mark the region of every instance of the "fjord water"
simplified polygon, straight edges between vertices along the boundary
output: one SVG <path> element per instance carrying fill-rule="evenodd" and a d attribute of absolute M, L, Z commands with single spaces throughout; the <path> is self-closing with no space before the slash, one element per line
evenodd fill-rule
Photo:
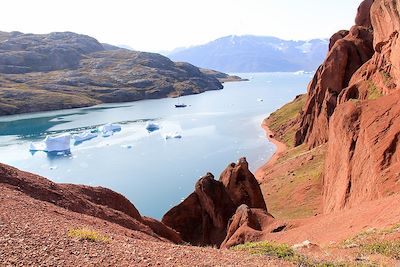
<path fill-rule="evenodd" d="M 304 93 L 312 74 L 286 73 L 258 73 L 256 74 L 240 74 L 241 77 L 251 79 L 247 82 L 225 83 L 225 89 L 172 99 L 147 100 L 129 103 L 100 105 L 95 107 L 12 116 L 0 117 L 0 162 L 46 177 L 56 182 L 82 184 L 107 187 L 125 195 L 139 210 L 144 215 L 160 218 L 167 210 L 178 203 L 194 190 L 194 185 L 198 178 L 208 172 L 212 172 L 218 180 L 219 175 L 228 164 L 243 156 L 247 157 L 252 172 L 261 166 L 272 154 L 275 148 L 266 138 L 261 125 L 263 118 L 299 94 Z M 71 145 L 71 154 L 49 155 L 44 152 L 30 153 L 29 148 L 30 142 L 42 140 L 46 135 L 67 132 L 73 133 L 95 128 L 109 122 L 121 124 L 123 130 L 110 137 L 99 137 L 75 146 Z M 145 128 L 146 121 L 154 121 L 161 126 L 159 131 L 148 133 Z M 181 134 L 183 138 L 164 140 L 163 134 L 177 132 Z M 186 103 L 189 107 L 178 109 L 173 106 L 178 103 Z"/>

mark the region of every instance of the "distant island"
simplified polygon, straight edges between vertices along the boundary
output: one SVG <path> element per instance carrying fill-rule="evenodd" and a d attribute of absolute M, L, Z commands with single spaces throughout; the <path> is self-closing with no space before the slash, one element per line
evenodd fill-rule
<path fill-rule="evenodd" d="M 184 62 L 174 62 L 160 54 L 133 51 L 107 44 L 101 44 L 95 38 L 70 32 L 56 32 L 48 34 L 26 34 L 19 32 L 0 32 L 0 115 L 6 115 L 90 106 L 103 103 L 122 102 L 170 97 L 201 93 L 210 90 L 223 89 L 222 82 L 241 79 L 216 71 L 204 70 Z"/>
<path fill-rule="evenodd" d="M 227 36 L 202 45 L 187 48 L 177 49 L 167 54 L 168 57 L 175 61 L 185 61 L 200 67 L 218 70 L 218 71 L 239 73 L 248 72 L 291 72 L 303 70 L 304 71 L 315 71 L 324 59 L 328 50 L 328 39 L 315 39 L 307 41 L 288 41 L 273 37 L 257 36 L 247 35 L 245 36 Z"/>

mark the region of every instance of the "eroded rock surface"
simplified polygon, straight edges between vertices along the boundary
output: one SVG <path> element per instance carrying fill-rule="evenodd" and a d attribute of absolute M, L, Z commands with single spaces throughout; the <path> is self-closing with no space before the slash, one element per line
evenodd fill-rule
<path fill-rule="evenodd" d="M 232 163 L 222 173 L 219 181 L 215 180 L 213 175 L 210 172 L 200 179 L 196 184 L 194 193 L 190 195 L 180 204 L 173 208 L 164 215 L 162 221 L 163 223 L 179 232 L 183 240 L 192 244 L 201 245 L 215 245 L 219 246 L 226 238 L 228 223 L 238 207 L 243 204 L 253 208 L 257 208 L 266 212 L 266 206 L 259 186 L 254 176 L 248 169 L 248 164 L 245 158 L 241 158 L 237 164 Z"/>

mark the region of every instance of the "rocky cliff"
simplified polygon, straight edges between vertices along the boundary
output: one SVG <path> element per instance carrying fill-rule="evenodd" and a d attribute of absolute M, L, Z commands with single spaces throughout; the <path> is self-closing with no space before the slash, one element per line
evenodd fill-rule
<path fill-rule="evenodd" d="M 400 188 L 398 183 L 400 167 L 399 162 L 400 153 L 399 140 L 400 130 L 399 121 L 400 111 L 398 106 L 400 95 L 398 88 L 400 76 L 400 63 L 398 35 L 400 28 L 400 16 L 397 1 L 383 0 L 364 0 L 359 7 L 354 26 L 348 31 L 339 31 L 332 36 L 327 57 L 308 86 L 306 102 L 298 117 L 294 142 L 296 146 L 304 145 L 310 150 L 322 145 L 327 147 L 326 157 L 322 178 L 323 211 L 327 213 L 358 205 L 361 203 L 398 193 Z"/>
<path fill-rule="evenodd" d="M 52 33 L 41 35 L 14 32 L 8 33 L 0 32 L 0 115 L 3 115 L 88 106 L 102 103 L 136 101 L 136 100 L 179 96 L 183 95 L 200 93 L 209 90 L 215 90 L 223 87 L 218 77 L 229 80 L 229 76 L 214 71 L 202 70 L 190 64 L 181 62 L 176 63 L 161 55 L 114 48 L 101 44 L 94 38 L 69 32 Z"/>

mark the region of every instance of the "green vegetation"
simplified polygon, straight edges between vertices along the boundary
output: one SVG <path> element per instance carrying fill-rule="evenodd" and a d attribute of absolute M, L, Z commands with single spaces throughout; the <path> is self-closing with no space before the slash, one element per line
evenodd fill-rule
<path fill-rule="evenodd" d="M 319 212 L 321 197 L 321 181 L 325 160 L 326 146 L 318 147 L 308 151 L 305 144 L 297 147 L 287 150 L 277 162 L 283 171 L 278 172 L 270 177 L 267 190 L 269 194 L 266 198 L 268 202 L 270 210 L 278 217 L 284 219 L 294 219 L 312 216 Z"/>
<path fill-rule="evenodd" d="M 283 259 L 287 260 L 291 260 L 290 261 L 294 259 L 296 255 L 293 249 L 287 245 L 285 244 L 281 244 L 266 242 L 247 242 L 247 243 L 235 246 L 235 247 L 231 248 L 235 250 L 245 251 L 251 254 L 258 255 L 266 255 Z"/>
<path fill-rule="evenodd" d="M 392 78 L 388 72 L 384 71 L 380 71 L 380 75 L 381 74 L 385 85 L 389 87 L 390 86 L 392 82 Z"/>
<path fill-rule="evenodd" d="M 67 235 L 72 238 L 76 238 L 80 240 L 87 240 L 93 242 L 106 242 L 106 243 L 110 241 L 110 238 L 97 232 L 96 231 L 83 228 L 79 229 L 71 229 L 69 230 Z"/>
<path fill-rule="evenodd" d="M 264 255 L 281 259 L 291 262 L 295 263 L 299 266 L 310 267 L 342 267 L 349 266 L 370 266 L 365 264 L 352 263 L 330 262 L 318 261 L 307 257 L 298 253 L 288 245 L 286 244 L 271 243 L 271 242 L 264 241 L 262 242 L 250 242 L 232 247 L 231 249 L 238 251 L 244 251 L 256 255 Z"/>
<path fill-rule="evenodd" d="M 276 133 L 285 126 L 284 134 L 279 139 L 287 144 L 288 147 L 293 147 L 294 143 L 295 133 L 296 127 L 294 127 L 293 123 L 304 106 L 306 101 L 306 94 L 300 96 L 293 101 L 285 105 L 270 115 L 268 119 L 268 125 L 271 130 Z"/>
<path fill-rule="evenodd" d="M 362 232 L 351 238 L 344 241 L 341 246 L 344 248 L 356 248 L 361 255 L 382 255 L 396 260 L 400 260 L 400 241 L 396 236 L 400 231 L 400 223 L 391 227 L 386 228 L 382 229 L 377 229 L 373 228 Z"/>
<path fill-rule="evenodd" d="M 384 95 L 381 92 L 373 82 L 370 82 L 368 86 L 368 98 L 369 100 L 373 100 L 379 98 Z"/>
<path fill-rule="evenodd" d="M 361 252 L 365 254 L 379 254 L 398 260 L 400 260 L 400 241 L 396 240 L 398 241 L 379 241 L 367 244 L 362 245 L 361 248 Z"/>

